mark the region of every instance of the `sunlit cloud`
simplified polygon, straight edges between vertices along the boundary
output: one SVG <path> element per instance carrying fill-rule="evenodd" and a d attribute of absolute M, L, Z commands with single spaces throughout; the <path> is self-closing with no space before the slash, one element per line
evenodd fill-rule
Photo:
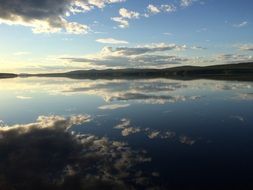
<path fill-rule="evenodd" d="M 111 38 L 102 38 L 98 39 L 95 41 L 101 43 L 106 44 L 128 44 L 128 42 L 123 40 L 119 40 Z"/>
<path fill-rule="evenodd" d="M 104 105 L 99 107 L 99 109 L 104 110 L 113 110 L 123 108 L 129 107 L 131 105 L 129 104 L 110 104 L 108 105 Z"/>
<path fill-rule="evenodd" d="M 148 12 L 152 14 L 156 14 L 161 12 L 160 11 L 159 8 L 154 5 L 150 4 L 149 4 L 147 8 Z"/>
<path fill-rule="evenodd" d="M 120 24 L 118 26 L 121 28 L 125 28 L 129 27 L 129 21 L 121 17 L 113 17 L 110 19 Z"/>
<path fill-rule="evenodd" d="M 132 11 L 130 11 L 124 8 L 121 8 L 119 11 L 120 16 L 124 18 L 131 19 L 138 19 L 140 15 L 140 13 Z"/>
<path fill-rule="evenodd" d="M 239 49 L 243 51 L 253 51 L 253 44 L 241 44 L 243 45 L 239 45 Z"/>
<path fill-rule="evenodd" d="M 17 99 L 26 100 L 32 99 L 32 97 L 28 96 L 16 96 Z"/>
<path fill-rule="evenodd" d="M 125 8 L 121 8 L 120 10 L 119 8 L 119 16 L 115 17 L 113 17 L 110 19 L 118 23 L 118 27 L 123 28 L 128 28 L 129 26 L 129 20 L 135 19 L 139 19 L 140 17 L 140 13 L 133 11 L 131 11 Z"/>

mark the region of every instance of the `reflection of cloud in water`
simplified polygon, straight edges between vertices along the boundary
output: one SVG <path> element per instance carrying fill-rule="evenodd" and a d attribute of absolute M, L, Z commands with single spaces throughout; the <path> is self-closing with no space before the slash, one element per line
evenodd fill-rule
<path fill-rule="evenodd" d="M 109 105 L 103 105 L 99 107 L 99 109 L 104 110 L 113 110 L 123 108 L 125 108 L 131 105 L 127 104 L 111 104 Z"/>
<path fill-rule="evenodd" d="M 149 132 L 148 133 L 148 137 L 151 139 L 157 138 L 160 133 L 160 131 L 151 131 Z"/>
<path fill-rule="evenodd" d="M 155 104 L 173 103 L 181 101 L 192 100 L 196 100 L 200 98 L 200 96 L 181 96 L 159 95 L 150 94 L 134 93 L 121 93 L 123 94 L 119 94 L 116 96 L 108 98 L 107 101 L 121 101 L 138 100 L 140 103 L 140 101 L 144 103 Z"/>
<path fill-rule="evenodd" d="M 106 102 L 119 101 L 133 101 L 137 103 L 154 104 L 161 104 L 180 101 L 195 100 L 201 97 L 194 92 L 194 95 L 188 95 L 182 94 L 184 90 L 188 90 L 192 89 L 193 83 L 196 87 L 196 84 L 189 81 L 179 81 L 164 79 L 136 80 L 95 80 L 97 81 L 89 80 L 82 80 L 54 79 L 40 79 L 34 78 L 32 79 L 16 79 L 12 80 L 16 83 L 11 83 L 11 81 L 7 81 L 11 84 L 0 84 L 3 89 L 8 90 L 15 91 L 20 90 L 20 93 L 27 93 L 30 97 L 33 92 L 46 92 L 51 95 L 64 95 L 68 96 L 85 94 L 84 95 L 93 95 L 102 97 Z M 182 91 L 179 93 L 177 92 Z"/>
<path fill-rule="evenodd" d="M 231 90 L 246 89 L 250 89 L 252 88 L 252 84 L 248 83 L 238 82 L 220 82 L 220 83 L 215 85 L 216 89 L 219 90 Z"/>
<path fill-rule="evenodd" d="M 132 134 L 137 133 L 141 131 L 140 128 L 133 127 L 129 126 L 131 125 L 131 121 L 128 119 L 123 118 L 122 120 L 121 118 L 121 123 L 115 126 L 114 128 L 116 129 L 120 129 L 122 130 L 121 132 L 122 136 L 128 136 Z"/>
<path fill-rule="evenodd" d="M 232 119 L 237 120 L 241 122 L 244 122 L 245 121 L 244 117 L 237 115 L 233 115 L 229 117 Z"/>
<path fill-rule="evenodd" d="M 192 145 L 195 144 L 196 140 L 194 140 L 191 138 L 187 136 L 181 136 L 180 135 L 179 140 L 182 144 Z"/>
<path fill-rule="evenodd" d="M 174 139 L 179 141 L 180 143 L 188 145 L 192 145 L 196 143 L 196 142 L 197 141 L 192 138 L 185 135 L 181 135 L 179 136 L 174 132 L 169 130 L 163 131 L 155 130 L 148 128 L 144 128 L 134 127 L 132 124 L 130 119 L 123 118 L 118 125 L 117 125 L 113 128 L 121 130 L 122 137 L 123 136 L 128 136 L 137 133 L 142 133 L 146 135 L 149 139 L 158 139 L 169 140 Z"/>
<path fill-rule="evenodd" d="M 243 93 L 239 94 L 239 95 L 238 99 L 242 100 L 246 100 L 251 101 L 253 100 L 253 93 Z"/>
<path fill-rule="evenodd" d="M 146 156 L 146 151 L 133 151 L 127 144 L 116 141 L 111 141 L 105 137 L 100 138 L 93 135 L 83 134 L 74 135 L 66 130 L 75 125 L 80 125 L 90 120 L 90 117 L 86 115 L 79 115 L 66 118 L 59 116 L 41 116 L 33 123 L 18 125 L 2 127 L 0 131 L 1 136 L 0 141 L 0 189 L 34 189 L 38 188 L 43 189 L 134 189 L 137 187 L 143 189 L 147 187 L 153 188 L 152 176 L 134 166 L 152 160 Z"/>

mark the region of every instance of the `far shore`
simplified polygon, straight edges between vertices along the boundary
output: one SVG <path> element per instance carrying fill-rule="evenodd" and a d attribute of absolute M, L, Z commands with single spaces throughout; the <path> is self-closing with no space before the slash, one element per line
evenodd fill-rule
<path fill-rule="evenodd" d="M 133 68 L 125 69 L 117 69 L 95 70 L 81 70 L 62 73 L 55 73 L 33 74 L 22 74 L 0 73 L 0 79 L 8 78 L 23 77 L 64 77 L 74 79 L 90 79 L 94 80 L 99 79 L 105 79 L 109 80 L 114 79 L 140 79 L 159 78 L 163 78 L 179 80 L 192 80 L 201 79 L 224 80 L 249 81 L 253 81 L 253 63 L 251 62 L 249 63 L 245 63 L 229 64 L 209 66 L 202 67 L 192 66 L 184 66 L 171 68 L 159 69 L 137 69 Z"/>

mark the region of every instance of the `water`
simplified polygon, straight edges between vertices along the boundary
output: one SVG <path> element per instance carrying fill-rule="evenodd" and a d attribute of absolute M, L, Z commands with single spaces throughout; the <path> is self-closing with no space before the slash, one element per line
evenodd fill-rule
<path fill-rule="evenodd" d="M 253 82 L 247 82 L 198 80 L 194 81 L 183 81 L 164 79 L 140 80 L 75 80 L 59 78 L 21 78 L 0 80 L 0 152 L 0 189 L 33 189 L 36 185 L 36 189 L 168 189 L 187 189 L 238 188 L 249 189 L 253 187 L 253 116 Z"/>

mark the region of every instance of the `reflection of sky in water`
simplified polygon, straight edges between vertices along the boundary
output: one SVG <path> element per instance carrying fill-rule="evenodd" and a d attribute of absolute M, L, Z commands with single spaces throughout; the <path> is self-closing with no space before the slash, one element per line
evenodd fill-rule
<path fill-rule="evenodd" d="M 0 124 L 3 128 L 0 135 L 0 149 L 5 153 L 1 157 L 3 163 L 0 167 L 2 171 L 9 167 L 6 163 L 13 164 L 11 170 L 0 176 L 0 181 L 19 184 L 19 181 L 8 181 L 12 171 L 16 177 L 22 173 L 15 173 L 16 169 L 28 170 L 23 179 L 28 179 L 34 168 L 30 166 L 26 169 L 27 163 L 15 163 L 19 159 L 25 159 L 26 155 L 31 158 L 26 162 L 37 164 L 46 167 L 33 179 L 41 181 L 46 184 L 60 184 L 64 187 L 75 182 L 79 184 L 78 188 L 83 189 L 83 181 L 91 189 L 107 186 L 117 188 L 133 188 L 142 189 L 147 187 L 182 188 L 205 187 L 208 183 L 212 188 L 223 184 L 227 186 L 232 184 L 237 187 L 251 186 L 253 165 L 251 161 L 253 157 L 253 117 L 253 83 L 247 82 L 234 82 L 199 80 L 195 81 L 182 81 L 161 79 L 128 81 L 124 80 L 80 80 L 58 79 L 9 79 L 0 81 Z M 52 162 L 60 161 L 54 168 L 48 160 L 39 158 L 40 155 L 51 157 L 57 156 Z M 29 144 L 30 152 L 25 150 Z M 51 149 L 42 143 L 51 145 Z M 58 146 L 66 147 L 65 151 Z M 46 165 L 53 168 L 47 170 Z M 74 132 L 68 133 L 66 129 Z M 11 145 L 6 147 L 6 142 Z M 55 189 L 55 185 L 49 187 Z M 55 142 L 60 142 L 56 146 Z M 20 142 L 20 146 L 15 145 Z"/>

